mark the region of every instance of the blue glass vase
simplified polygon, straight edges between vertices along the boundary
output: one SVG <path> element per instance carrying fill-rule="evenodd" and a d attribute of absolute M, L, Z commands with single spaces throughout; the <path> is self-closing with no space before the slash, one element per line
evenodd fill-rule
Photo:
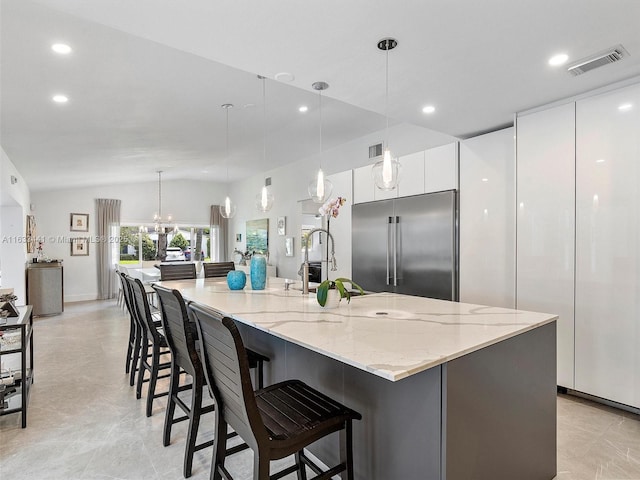
<path fill-rule="evenodd" d="M 233 270 L 227 273 L 227 283 L 230 290 L 241 290 L 245 287 L 246 283 L 246 275 L 244 271 L 238 270 Z"/>
<path fill-rule="evenodd" d="M 259 255 L 253 254 L 250 265 L 250 270 L 251 288 L 254 290 L 264 290 L 266 283 L 266 257 Z"/>

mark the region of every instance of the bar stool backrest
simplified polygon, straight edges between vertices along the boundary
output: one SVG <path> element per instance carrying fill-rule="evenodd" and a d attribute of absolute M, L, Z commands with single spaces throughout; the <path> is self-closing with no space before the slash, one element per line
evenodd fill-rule
<path fill-rule="evenodd" d="M 160 341 L 160 337 L 153 320 L 144 286 L 140 279 L 135 279 L 131 277 L 126 277 L 132 293 L 133 302 L 135 306 L 139 321 L 143 326 L 151 339 L 155 343 Z"/>
<path fill-rule="evenodd" d="M 122 272 L 118 272 L 118 276 L 123 292 L 124 300 L 128 311 L 132 318 L 135 314 L 133 308 L 130 289 L 127 283 L 126 277 L 126 273 Z"/>
<path fill-rule="evenodd" d="M 190 322 L 184 299 L 178 290 L 169 289 L 157 285 L 153 285 L 158 297 L 162 314 L 161 319 L 166 339 L 172 354 L 172 359 L 192 376 L 203 373 L 201 363 L 197 353 L 194 333 L 195 323 Z"/>
<path fill-rule="evenodd" d="M 205 375 L 211 393 L 214 397 L 216 411 L 219 419 L 232 427 L 255 452 L 259 445 L 268 442 L 268 435 L 257 406 L 249 371 L 248 357 L 239 332 L 233 320 L 210 308 L 192 301 L 188 307 L 196 321 Z"/>
<path fill-rule="evenodd" d="M 211 263 L 204 263 L 204 278 L 221 277 L 226 277 L 228 272 L 235 270 L 235 266 L 234 262 L 215 262 Z"/>
<path fill-rule="evenodd" d="M 163 281 L 169 280 L 192 279 L 196 279 L 196 265 L 193 263 L 176 263 L 174 264 L 160 264 L 160 269 L 161 275 L 160 280 Z"/>

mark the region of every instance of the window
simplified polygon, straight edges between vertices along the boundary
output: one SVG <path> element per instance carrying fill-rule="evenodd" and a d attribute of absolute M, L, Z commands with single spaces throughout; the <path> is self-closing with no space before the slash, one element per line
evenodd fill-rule
<path fill-rule="evenodd" d="M 162 260 L 157 258 L 158 254 L 158 234 L 154 229 L 154 225 L 133 226 L 128 225 L 120 227 L 119 263 L 123 265 L 130 264 L 140 264 L 144 261 Z M 190 261 L 202 260 L 211 261 L 211 245 L 212 241 L 210 228 L 201 226 L 178 226 L 176 230 L 170 230 L 167 234 L 167 247 L 179 247 L 185 254 L 185 260 Z"/>

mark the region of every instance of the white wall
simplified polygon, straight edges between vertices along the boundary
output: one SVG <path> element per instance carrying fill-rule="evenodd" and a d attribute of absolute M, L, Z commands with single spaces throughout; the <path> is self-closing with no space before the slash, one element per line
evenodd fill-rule
<path fill-rule="evenodd" d="M 64 260 L 64 293 L 65 301 L 93 300 L 97 298 L 97 268 L 95 243 L 90 245 L 89 256 L 70 256 L 70 248 L 69 239 L 76 237 L 96 237 L 96 221 L 95 198 L 112 198 L 121 200 L 121 223 L 138 225 L 144 223 L 150 224 L 158 207 L 157 182 L 101 186 L 87 188 L 43 191 L 33 192 L 32 199 L 37 225 L 37 236 L 44 236 L 44 253 L 50 258 Z M 225 191 L 223 186 L 211 182 L 189 181 L 162 181 L 162 205 L 163 214 L 171 214 L 177 223 L 188 225 L 209 225 L 211 204 L 218 204 L 224 199 Z M 69 232 L 70 213 L 86 213 L 90 215 L 88 232 Z"/>
<path fill-rule="evenodd" d="M 30 191 L 23 178 L 7 155 L 0 146 L 0 267 L 2 274 L 0 285 L 14 288 L 14 292 L 18 297 L 17 304 L 25 304 L 26 300 L 25 277 L 25 263 L 27 258 L 26 249 L 26 216 L 29 212 L 30 198 Z M 11 184 L 11 176 L 16 178 L 16 183 Z"/>

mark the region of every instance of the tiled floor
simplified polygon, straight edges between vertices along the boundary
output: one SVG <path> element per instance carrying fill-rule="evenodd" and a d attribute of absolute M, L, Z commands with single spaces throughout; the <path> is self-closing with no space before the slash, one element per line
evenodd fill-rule
<path fill-rule="evenodd" d="M 0 479 L 68 480 L 113 479 L 182 479 L 182 463 L 186 426 L 184 422 L 175 426 L 171 445 L 163 448 L 161 438 L 165 399 L 155 400 L 152 418 L 144 415 L 144 399 L 137 401 L 124 373 L 124 354 L 128 332 L 128 318 L 111 301 L 68 304 L 63 315 L 35 319 L 36 380 L 29 406 L 28 428 L 21 430 L 19 414 L 0 417 Z M 573 397 L 558 396 L 558 480 L 599 480 L 640 479 L 640 420 L 638 416 Z M 252 461 L 249 451 L 233 457 L 228 466 L 237 480 L 251 479 Z M 209 479 L 211 448 L 196 453 L 192 479 Z M 208 414 L 201 424 L 202 440 L 211 434 L 213 417 Z M 295 474 L 285 479 L 296 479 Z"/>

